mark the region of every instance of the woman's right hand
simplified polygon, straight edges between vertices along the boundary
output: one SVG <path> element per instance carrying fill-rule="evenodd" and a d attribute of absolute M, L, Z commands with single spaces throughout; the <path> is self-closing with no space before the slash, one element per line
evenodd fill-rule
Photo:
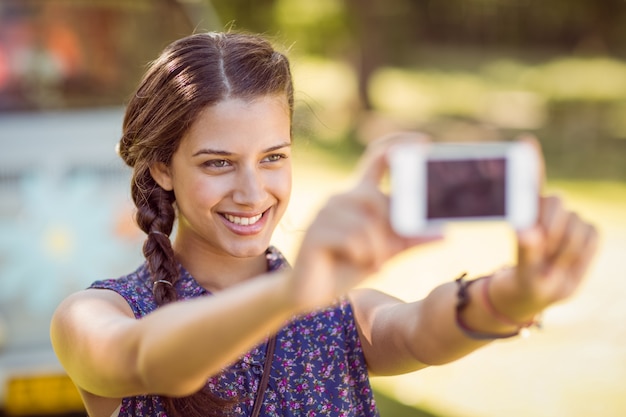
<path fill-rule="evenodd" d="M 365 152 L 360 162 L 361 174 L 355 186 L 343 193 L 333 196 L 320 211 L 305 235 L 294 265 L 291 286 L 294 301 L 300 308 L 311 309 L 330 303 L 378 271 L 384 263 L 399 253 L 413 246 L 441 238 L 437 236 L 425 238 L 408 238 L 399 236 L 392 230 L 389 219 L 389 198 L 380 189 L 380 182 L 387 169 L 387 152 L 391 146 L 399 142 L 424 140 L 422 135 L 407 133 L 393 135 L 372 143 Z"/>

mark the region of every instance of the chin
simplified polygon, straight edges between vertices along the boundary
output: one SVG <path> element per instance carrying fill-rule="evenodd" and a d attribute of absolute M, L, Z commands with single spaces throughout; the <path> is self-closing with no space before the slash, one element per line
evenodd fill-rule
<path fill-rule="evenodd" d="M 238 244 L 225 248 L 228 253 L 232 256 L 238 258 L 246 258 L 257 257 L 263 255 L 269 246 L 269 242 L 251 242 L 247 244 Z"/>

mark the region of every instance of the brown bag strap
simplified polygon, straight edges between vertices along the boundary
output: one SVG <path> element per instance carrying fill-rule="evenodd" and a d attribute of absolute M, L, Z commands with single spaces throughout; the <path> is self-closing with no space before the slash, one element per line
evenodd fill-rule
<path fill-rule="evenodd" d="M 258 417 L 260 412 L 261 407 L 263 402 L 264 395 L 267 387 L 276 344 L 276 336 L 271 336 L 268 340 L 267 344 L 266 353 L 263 372 L 259 387 L 258 388 L 251 417 Z"/>

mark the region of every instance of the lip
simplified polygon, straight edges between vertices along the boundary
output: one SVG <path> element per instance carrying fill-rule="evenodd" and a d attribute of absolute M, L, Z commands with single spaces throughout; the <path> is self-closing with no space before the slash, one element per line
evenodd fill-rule
<path fill-rule="evenodd" d="M 242 236 L 251 236 L 259 233 L 264 229 L 268 219 L 270 210 L 269 209 L 259 213 L 258 212 L 252 213 L 228 212 L 220 212 L 219 216 L 226 228 L 233 233 Z M 251 225 L 237 224 L 230 221 L 226 218 L 226 215 L 245 218 L 251 218 L 259 215 L 260 213 L 261 217 L 258 221 Z"/>

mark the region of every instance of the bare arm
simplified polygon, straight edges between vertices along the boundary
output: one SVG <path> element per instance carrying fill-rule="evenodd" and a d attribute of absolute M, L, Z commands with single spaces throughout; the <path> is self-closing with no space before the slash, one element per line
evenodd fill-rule
<path fill-rule="evenodd" d="M 394 375 L 415 371 L 431 365 L 440 365 L 454 361 L 488 344 L 492 340 L 476 340 L 468 337 L 459 328 L 454 317 L 457 286 L 451 282 L 436 287 L 425 299 L 411 303 L 407 303 L 383 293 L 369 289 L 363 289 L 352 291 L 351 298 L 369 371 L 373 375 Z M 463 312 L 463 321 L 478 331 L 495 334 L 507 334 L 516 329 L 498 321 L 492 316 L 476 301 L 479 297 L 480 287 L 476 285 L 469 288 L 472 301 Z"/>
<path fill-rule="evenodd" d="M 461 313 L 462 320 L 472 330 L 485 334 L 514 334 L 518 327 L 495 316 L 486 304 L 485 298 L 489 299 L 495 310 L 512 322 L 521 324 L 532 321 L 533 317 L 554 303 L 566 299 L 578 288 L 596 251 L 598 237 L 595 228 L 564 208 L 557 197 L 543 197 L 538 224 L 534 228 L 518 233 L 518 263 L 516 267 L 499 271 L 490 277 L 490 281 L 482 280 L 469 288 L 470 302 Z M 475 340 L 459 329 L 455 317 L 457 285 L 451 282 L 437 287 L 422 301 L 407 303 L 372 290 L 353 291 L 351 296 L 369 369 L 372 373 L 386 375 L 413 371 L 427 365 L 438 365 L 458 359 L 487 344 L 490 340 Z"/>
<path fill-rule="evenodd" d="M 370 289 L 360 289 L 352 292 L 351 298 L 369 371 L 373 375 L 393 375 L 410 372 L 432 365 L 438 365 L 458 359 L 487 344 L 489 341 L 478 341 L 466 337 L 456 326 L 454 317 L 455 287 L 454 283 L 448 283 L 434 289 L 424 300 L 412 303 L 407 303 L 383 293 Z M 465 314 L 473 316 L 471 322 L 480 322 L 483 327 L 492 320 L 481 312 L 474 303 L 469 306 Z M 491 323 L 491 327 L 494 332 L 502 326 L 497 323 Z"/>
<path fill-rule="evenodd" d="M 294 311 L 286 290 L 286 273 L 281 272 L 251 280 L 243 284 L 221 291 L 218 295 L 169 304 L 137 321 L 124 299 L 113 291 L 92 289 L 75 294 L 64 301 L 55 314 L 51 325 L 51 336 L 56 353 L 69 374 L 81 388 L 99 396 L 115 398 L 146 393 L 155 393 L 176 396 L 192 394 L 203 386 L 207 377 L 218 371 L 279 327 Z"/>

